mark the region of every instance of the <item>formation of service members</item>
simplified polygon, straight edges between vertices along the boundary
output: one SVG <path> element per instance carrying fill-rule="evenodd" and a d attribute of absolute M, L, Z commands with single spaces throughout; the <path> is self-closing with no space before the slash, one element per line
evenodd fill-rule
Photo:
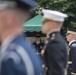
<path fill-rule="evenodd" d="M 41 73 L 41 63 L 40 59 L 34 51 L 33 49 L 34 49 L 30 43 L 26 40 L 26 38 L 23 33 L 23 29 L 22 26 L 25 21 L 31 16 L 29 16 L 30 12 L 30 9 L 34 7 L 34 5 L 35 5 L 33 0 L 0 0 L 0 33 L 1 41 L 0 56 L 0 75 L 40 75 Z"/>
<path fill-rule="evenodd" d="M 41 39 L 39 34 L 37 34 L 36 37 L 36 39 L 34 43 L 33 44 L 36 49 L 37 53 L 37 54 L 41 54 L 41 49 L 42 51 L 44 47 L 44 43 L 42 43 L 40 39 Z"/>
<path fill-rule="evenodd" d="M 30 13 L 31 13 L 30 9 L 34 8 L 35 4 L 33 0 L 0 0 L 0 32 L 1 40 L 0 57 L 0 75 L 41 75 L 42 68 L 40 59 L 36 53 L 34 49 L 30 43 L 26 40 L 24 35 L 23 32 L 22 24 L 29 18 L 30 18 Z M 47 35 L 46 45 L 44 46 L 45 50 L 42 50 L 44 45 L 45 44 L 40 43 L 40 37 L 38 34 L 36 37 L 36 41 L 37 42 L 33 43 L 36 48 L 38 51 L 38 53 L 42 53 L 43 57 L 44 57 L 45 65 L 46 75 L 62 75 L 66 74 L 67 75 L 66 71 L 67 65 L 67 52 L 68 47 L 64 39 L 61 35 L 60 32 L 61 27 L 62 29 L 63 23 L 65 18 L 67 18 L 67 15 L 57 11 L 43 9 L 42 11 L 44 15 L 43 15 L 42 32 Z M 71 62 L 68 62 L 70 66 L 69 65 L 68 71 L 68 75 L 72 75 L 70 74 L 76 75 L 76 54 L 75 56 L 76 50 L 76 32 L 72 30 L 70 32 L 69 30 L 66 37 L 69 42 L 69 47 L 70 45 L 69 54 L 69 61 Z"/>
<path fill-rule="evenodd" d="M 76 75 L 76 29 L 68 29 L 68 31 L 66 35 L 67 40 L 69 43 L 69 50 L 68 57 L 69 55 L 68 68 L 68 75 Z"/>
<path fill-rule="evenodd" d="M 63 37 L 61 36 L 60 31 L 61 28 L 63 24 L 64 20 L 64 18 L 67 18 L 67 15 L 57 11 L 49 10 L 44 9 L 43 11 L 42 9 L 42 11 L 44 15 L 43 16 L 43 20 L 44 18 L 42 25 L 42 32 L 46 34 L 47 35 L 47 39 L 48 39 L 46 42 L 47 44 L 45 48 L 44 56 L 45 64 L 46 68 L 45 66 L 47 74 L 48 75 L 62 75 L 66 74 L 65 70 L 66 72 L 67 62 L 67 45 Z"/>

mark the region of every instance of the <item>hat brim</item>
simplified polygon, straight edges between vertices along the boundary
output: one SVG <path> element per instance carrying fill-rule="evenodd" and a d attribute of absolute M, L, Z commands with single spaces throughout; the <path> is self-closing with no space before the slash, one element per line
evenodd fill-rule
<path fill-rule="evenodd" d="M 72 31 L 68 31 L 67 34 L 70 33 L 71 34 L 75 34 L 76 36 L 76 32 Z"/>

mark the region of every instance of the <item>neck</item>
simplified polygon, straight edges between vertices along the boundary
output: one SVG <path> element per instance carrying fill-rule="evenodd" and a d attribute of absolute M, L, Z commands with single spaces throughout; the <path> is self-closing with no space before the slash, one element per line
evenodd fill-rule
<path fill-rule="evenodd" d="M 47 34 L 47 38 L 49 35 L 50 34 L 56 31 L 60 31 L 60 29 L 54 29 L 50 30 Z"/>
<path fill-rule="evenodd" d="M 10 29 L 6 31 L 3 33 L 2 32 L 1 38 L 1 42 L 3 42 L 8 36 L 13 35 L 17 35 L 21 33 L 22 33 L 22 29 L 20 28 L 16 28 L 14 29 Z"/>
<path fill-rule="evenodd" d="M 69 41 L 69 45 L 70 47 L 71 43 L 76 39 L 73 39 Z"/>

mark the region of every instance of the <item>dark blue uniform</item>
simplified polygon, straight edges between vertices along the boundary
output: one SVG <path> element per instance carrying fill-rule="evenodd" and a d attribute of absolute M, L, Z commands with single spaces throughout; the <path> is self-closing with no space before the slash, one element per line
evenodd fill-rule
<path fill-rule="evenodd" d="M 35 41 L 33 44 L 35 47 L 38 53 L 41 53 L 41 51 L 44 47 L 44 43 L 41 43 L 41 42 L 37 44 Z"/>
<path fill-rule="evenodd" d="M 73 41 L 70 45 L 69 57 L 69 61 L 68 64 L 69 64 L 68 71 L 68 75 L 76 74 L 76 41 Z"/>
<path fill-rule="evenodd" d="M 67 46 L 65 41 L 61 35 L 60 36 L 60 32 L 56 31 L 58 32 L 54 32 L 50 34 L 48 39 L 47 44 L 44 55 L 45 64 L 46 64 L 47 75 L 64 75 L 64 71 L 66 70 L 67 60 Z"/>
<path fill-rule="evenodd" d="M 30 43 L 28 43 L 26 39 L 22 33 L 21 35 L 19 35 L 12 39 L 8 45 L 8 46 L 5 51 L 3 56 L 2 57 L 1 64 L 0 68 L 1 66 L 0 72 L 1 70 L 1 75 L 40 75 L 41 71 L 41 63 L 39 58 L 34 51 L 36 51 L 32 49 L 34 49 Z"/>
<path fill-rule="evenodd" d="M 69 52 L 68 59 L 68 73 L 67 71 L 68 75 L 71 75 L 72 70 L 71 72 L 72 64 L 71 56 L 71 52 L 70 47 L 69 49 L 68 47 L 69 51 L 68 54 Z"/>

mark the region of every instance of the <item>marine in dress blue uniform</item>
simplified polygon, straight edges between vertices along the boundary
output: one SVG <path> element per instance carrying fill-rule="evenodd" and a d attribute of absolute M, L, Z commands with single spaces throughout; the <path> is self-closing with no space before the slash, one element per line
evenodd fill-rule
<path fill-rule="evenodd" d="M 64 17 L 65 18 L 68 16 L 65 14 L 61 13 L 57 11 L 49 10 L 44 9 L 43 11 L 44 17 L 43 15 L 44 18 L 42 26 L 42 30 L 44 34 L 45 33 L 47 35 L 47 39 L 44 53 L 44 59 L 45 63 L 46 75 L 62 75 L 66 74 L 67 75 L 65 71 L 66 71 L 67 63 L 67 45 L 64 39 L 61 35 L 60 32 L 61 26 L 64 21 Z M 61 25 L 60 26 L 60 27 L 57 26 Z"/>
<path fill-rule="evenodd" d="M 68 58 L 69 56 L 68 65 L 68 75 L 75 75 L 76 73 L 76 58 L 75 60 L 76 56 L 76 29 L 69 28 L 71 29 L 68 29 L 66 36 L 67 40 L 69 43 L 69 53 Z"/>
<path fill-rule="evenodd" d="M 5 39 L 2 43 L 1 45 L 0 60 L 0 75 L 40 75 L 41 71 L 41 63 L 40 59 L 37 55 L 34 49 L 31 44 L 27 41 L 25 36 L 24 35 L 22 31 L 21 32 L 17 34 L 16 35 L 17 31 L 14 35 L 13 32 L 9 35 Z M 20 11 L 22 9 L 28 10 L 30 8 L 34 7 L 34 1 L 32 0 L 1 0 L 3 1 L 0 0 L 0 2 L 2 2 L 1 9 L 3 6 L 3 8 L 7 6 L 10 8 L 13 6 L 12 4 L 17 5 L 15 6 L 19 9 L 20 7 Z M 11 7 L 9 6 L 10 4 L 11 3 Z"/>

